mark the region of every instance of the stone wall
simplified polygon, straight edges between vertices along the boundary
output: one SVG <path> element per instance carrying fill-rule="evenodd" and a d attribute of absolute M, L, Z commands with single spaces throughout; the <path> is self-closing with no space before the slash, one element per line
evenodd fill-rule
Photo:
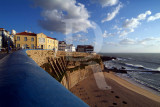
<path fill-rule="evenodd" d="M 62 85 L 68 89 L 70 89 L 79 82 L 83 80 L 92 74 L 94 73 L 92 72 L 102 71 L 104 68 L 103 62 L 100 59 L 99 61 L 100 57 L 99 55 L 94 55 L 86 53 L 74 52 L 57 52 L 56 57 L 54 51 L 50 50 L 28 50 L 27 53 L 29 57 L 33 59 L 36 63 L 46 71 L 53 77 L 59 81 Z M 88 65 L 86 66 L 85 64 L 84 68 L 79 68 L 73 71 L 68 70 L 67 68 L 74 66 L 77 67 L 79 64 L 79 67 L 82 60 L 84 64 L 85 60 Z M 90 62 L 93 64 L 91 64 L 85 59 L 89 58 L 89 60 L 94 59 L 96 59 Z M 76 57 L 80 57 L 79 61 L 77 61 Z M 95 62 L 95 63 L 92 62 L 96 61 Z M 77 62 L 74 62 L 75 61 Z M 97 63 L 98 62 L 100 63 Z"/>
<path fill-rule="evenodd" d="M 90 65 L 85 67 L 85 69 L 80 69 L 73 72 L 71 72 L 67 71 L 66 75 L 64 76 L 61 82 L 61 84 L 67 88 L 68 89 L 70 89 L 75 85 L 86 78 L 92 74 L 93 74 L 94 71 L 98 71 L 100 70 L 96 68 L 100 68 L 100 65 L 98 64 L 93 64 L 95 65 Z"/>

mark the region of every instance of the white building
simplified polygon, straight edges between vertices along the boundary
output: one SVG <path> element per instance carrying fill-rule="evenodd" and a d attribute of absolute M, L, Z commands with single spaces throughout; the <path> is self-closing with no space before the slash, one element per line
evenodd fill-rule
<path fill-rule="evenodd" d="M 5 28 L 0 28 L 0 49 L 8 47 L 8 45 L 13 47 L 13 41 L 14 43 L 13 35 L 15 32 L 15 30 L 12 30 L 12 34 L 10 36 L 10 32 L 4 29 Z"/>
<path fill-rule="evenodd" d="M 75 46 L 72 45 L 74 44 L 70 44 L 68 45 L 67 43 L 65 51 L 68 52 L 75 52 L 76 50 Z"/>

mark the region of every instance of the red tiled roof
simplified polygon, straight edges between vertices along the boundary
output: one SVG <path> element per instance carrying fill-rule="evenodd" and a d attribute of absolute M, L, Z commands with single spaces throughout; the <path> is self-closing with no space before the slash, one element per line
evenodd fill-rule
<path fill-rule="evenodd" d="M 53 38 L 47 36 L 47 38 L 48 38 L 56 40 L 57 39 Z"/>
<path fill-rule="evenodd" d="M 0 28 L 0 30 L 4 30 L 4 28 Z"/>
<path fill-rule="evenodd" d="M 19 32 L 21 33 L 16 33 L 16 35 L 25 35 L 32 36 L 36 36 L 38 34 L 26 32 Z"/>

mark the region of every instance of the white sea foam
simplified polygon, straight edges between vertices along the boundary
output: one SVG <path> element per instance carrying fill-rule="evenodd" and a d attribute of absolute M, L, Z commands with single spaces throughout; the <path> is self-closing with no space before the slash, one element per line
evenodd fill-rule
<path fill-rule="evenodd" d="M 160 71 L 160 67 L 158 67 L 157 70 Z"/>
<path fill-rule="evenodd" d="M 116 75 L 125 80 L 131 83 L 132 84 L 133 84 L 146 90 L 150 91 L 150 92 L 159 96 L 160 96 L 160 93 L 146 86 L 147 84 L 145 82 L 138 80 L 140 79 L 133 78 L 126 74 L 116 73 Z M 150 87 L 155 88 L 156 88 L 156 87 L 150 84 L 148 84 Z M 159 91 L 160 91 L 160 90 L 159 89 Z"/>

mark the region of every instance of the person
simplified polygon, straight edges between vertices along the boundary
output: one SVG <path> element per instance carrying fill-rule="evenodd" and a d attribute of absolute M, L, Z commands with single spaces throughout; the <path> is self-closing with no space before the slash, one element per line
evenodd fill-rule
<path fill-rule="evenodd" d="M 9 53 L 11 50 L 11 46 L 9 46 Z"/>
<path fill-rule="evenodd" d="M 10 49 L 10 41 L 7 40 L 7 48 L 6 46 L 7 50 L 7 53 L 9 53 Z"/>

